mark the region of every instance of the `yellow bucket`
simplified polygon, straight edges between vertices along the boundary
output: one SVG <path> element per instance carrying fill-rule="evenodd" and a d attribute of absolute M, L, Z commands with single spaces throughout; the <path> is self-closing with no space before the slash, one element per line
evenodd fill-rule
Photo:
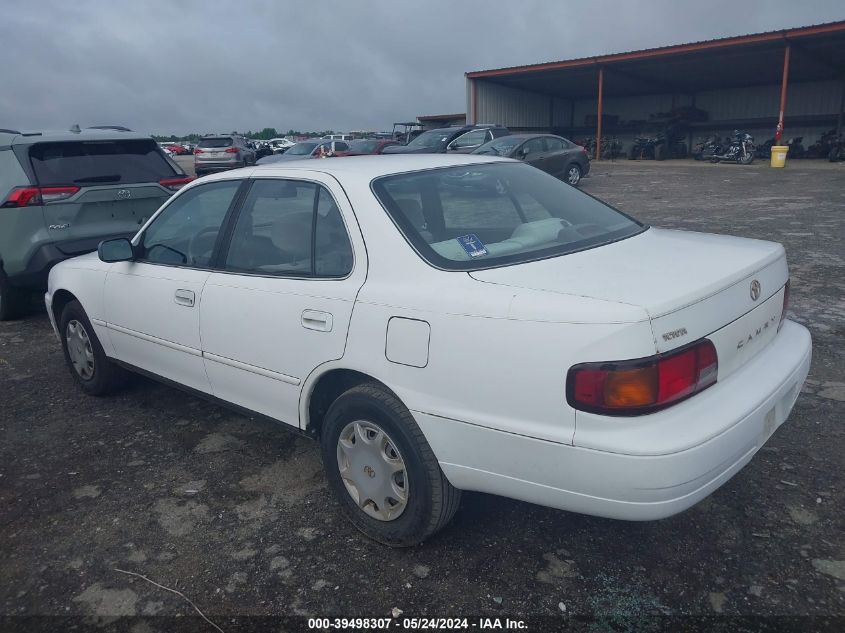
<path fill-rule="evenodd" d="M 787 146 L 778 146 L 776 145 L 771 147 L 771 167 L 776 168 L 784 168 L 789 147 Z"/>

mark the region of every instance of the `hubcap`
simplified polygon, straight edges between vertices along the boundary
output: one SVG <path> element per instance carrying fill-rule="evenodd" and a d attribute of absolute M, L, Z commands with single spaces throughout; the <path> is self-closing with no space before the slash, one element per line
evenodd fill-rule
<path fill-rule="evenodd" d="M 399 517 L 407 506 L 409 489 L 404 460 L 390 437 L 379 427 L 371 422 L 359 420 L 346 425 L 339 436 L 337 447 L 337 462 L 344 485 L 355 503 L 368 515 L 380 521 L 391 521 Z"/>
<path fill-rule="evenodd" d="M 66 335 L 66 341 L 68 354 L 75 371 L 84 380 L 90 380 L 94 374 L 94 358 L 93 349 L 87 333 L 83 325 L 78 320 L 72 320 L 67 324 Z"/>
<path fill-rule="evenodd" d="M 579 170 L 575 167 L 571 167 L 568 173 L 568 179 L 570 184 L 577 184 L 580 178 Z"/>

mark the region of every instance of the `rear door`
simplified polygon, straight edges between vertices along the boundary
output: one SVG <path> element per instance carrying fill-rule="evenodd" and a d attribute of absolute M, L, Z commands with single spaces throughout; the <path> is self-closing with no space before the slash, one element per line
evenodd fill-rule
<path fill-rule="evenodd" d="M 29 157 L 37 184 L 42 187 L 67 187 L 72 196 L 56 201 L 46 201 L 42 207 L 45 221 L 51 238 L 55 240 L 59 249 L 70 255 L 92 250 L 103 237 L 121 235 L 132 236 L 173 193 L 164 185 L 185 176 L 176 172 L 152 139 L 119 139 L 36 143 L 29 148 Z"/>
<path fill-rule="evenodd" d="M 299 422 L 299 401 L 302 384 L 318 365 L 343 357 L 354 301 L 367 273 L 363 243 L 351 207 L 337 182 L 322 174 L 299 171 L 297 179 L 256 179 L 245 198 L 231 232 L 231 241 L 219 271 L 212 272 L 202 293 L 200 335 L 207 374 L 215 396 L 296 426 Z"/>

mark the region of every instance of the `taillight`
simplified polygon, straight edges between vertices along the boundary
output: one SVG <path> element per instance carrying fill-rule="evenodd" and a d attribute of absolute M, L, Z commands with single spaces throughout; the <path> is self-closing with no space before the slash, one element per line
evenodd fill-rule
<path fill-rule="evenodd" d="M 168 189 L 175 191 L 179 190 L 180 188 L 189 183 L 195 179 L 192 177 L 181 177 L 177 178 L 173 178 L 163 179 L 159 181 L 159 184 Z"/>
<path fill-rule="evenodd" d="M 778 332 L 783 324 L 786 318 L 787 311 L 789 306 L 790 292 L 790 280 L 788 279 L 784 287 L 783 303 L 781 316 L 780 321 L 778 327 Z"/>
<path fill-rule="evenodd" d="M 76 186 L 58 186 L 56 187 L 19 187 L 12 190 L 1 206 L 4 208 L 17 208 L 59 201 L 69 198 L 77 193 L 81 189 Z"/>
<path fill-rule="evenodd" d="M 203 153 L 203 151 L 202 149 L 197 147 L 197 148 L 194 149 L 193 152 L 195 155 Z"/>
<path fill-rule="evenodd" d="M 678 350 L 642 359 L 614 362 L 583 363 L 572 367 L 567 376 L 567 400 L 571 407 L 581 410 L 608 415 L 623 416 L 639 415 L 656 411 L 681 401 L 716 383 L 718 368 L 717 352 L 711 341 L 703 339 Z"/>
<path fill-rule="evenodd" d="M 239 149 L 235 147 L 228 147 L 230 148 L 225 149 L 225 153 L 236 154 L 239 152 Z"/>

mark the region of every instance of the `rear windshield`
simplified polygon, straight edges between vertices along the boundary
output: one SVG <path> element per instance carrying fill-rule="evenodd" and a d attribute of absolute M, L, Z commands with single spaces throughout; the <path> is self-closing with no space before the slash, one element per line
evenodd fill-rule
<path fill-rule="evenodd" d="M 441 148 L 445 146 L 454 134 L 454 130 L 442 129 L 437 130 L 431 130 L 423 133 L 418 136 L 407 145 L 410 147 Z"/>
<path fill-rule="evenodd" d="M 158 182 L 163 179 L 172 177 L 177 173 L 152 139 L 56 142 L 35 144 L 30 149 L 30 158 L 38 183 L 43 186 L 76 184 L 82 185 L 138 183 Z"/>
<path fill-rule="evenodd" d="M 199 143 L 199 147 L 204 148 L 220 148 L 232 146 L 233 142 L 233 139 L 228 137 L 222 137 L 220 138 L 213 138 L 201 139 Z"/>
<path fill-rule="evenodd" d="M 626 238 L 645 230 L 644 225 L 554 177 L 529 165 L 509 162 L 444 168 L 383 177 L 373 181 L 373 191 L 408 240 L 425 259 L 437 267 L 455 270 L 476 270 L 562 255 Z"/>

